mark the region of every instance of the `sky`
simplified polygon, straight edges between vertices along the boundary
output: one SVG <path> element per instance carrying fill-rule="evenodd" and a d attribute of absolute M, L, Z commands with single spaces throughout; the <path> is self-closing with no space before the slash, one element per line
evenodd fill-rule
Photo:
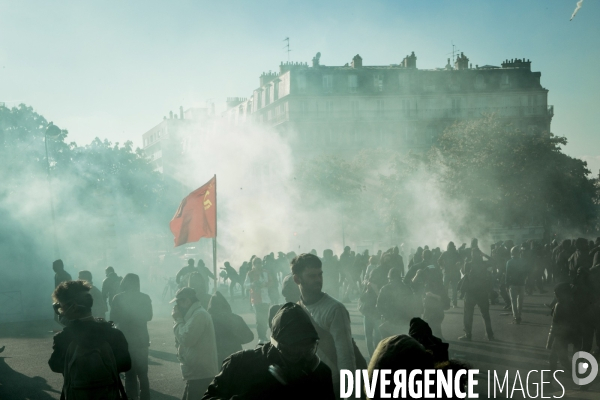
<path fill-rule="evenodd" d="M 568 138 L 567 154 L 585 159 L 595 176 L 600 169 L 600 142 L 596 120 L 600 103 L 600 0 L 585 0 L 574 21 L 569 21 L 577 1 L 481 1 L 346 0 L 210 1 L 56 1 L 0 0 L 0 100 L 11 106 L 24 102 L 68 132 L 71 140 L 83 145 L 98 137 L 121 143 L 130 140 L 140 147 L 142 134 L 157 124 L 171 111 L 204 106 L 213 101 L 221 109 L 227 97 L 250 95 L 263 71 L 277 70 L 281 61 L 287 61 L 283 38 L 290 37 L 291 61 L 309 62 L 317 52 L 322 52 L 321 63 L 327 65 L 343 65 L 360 53 L 366 66 L 397 64 L 413 50 L 417 56 L 417 67 L 426 69 L 445 66 L 453 43 L 470 58 L 473 65 L 497 65 L 508 58 L 526 58 L 532 60 L 532 70 L 542 72 L 541 84 L 549 90 L 549 104 L 555 105 L 552 133 Z"/>

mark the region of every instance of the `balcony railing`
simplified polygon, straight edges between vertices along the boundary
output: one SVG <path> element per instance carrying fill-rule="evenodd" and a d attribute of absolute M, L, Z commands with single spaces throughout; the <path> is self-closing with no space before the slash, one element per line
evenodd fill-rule
<path fill-rule="evenodd" d="M 428 109 L 394 109 L 372 110 L 334 110 L 329 112 L 325 111 L 292 111 L 290 113 L 294 119 L 461 119 L 476 118 L 482 115 L 493 113 L 501 117 L 513 118 L 522 117 L 552 117 L 554 113 L 553 106 L 543 106 L 488 107 L 458 108 Z M 271 122 L 282 117 L 282 115 L 272 117 Z"/>

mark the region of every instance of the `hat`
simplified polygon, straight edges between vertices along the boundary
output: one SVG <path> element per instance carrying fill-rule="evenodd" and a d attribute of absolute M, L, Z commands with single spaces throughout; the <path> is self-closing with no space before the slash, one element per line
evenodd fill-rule
<path fill-rule="evenodd" d="M 311 319 L 303 308 L 297 304 L 291 303 L 287 303 L 279 309 L 273 318 L 272 323 L 272 333 L 271 342 L 276 346 L 280 343 L 286 345 L 290 345 L 307 339 L 318 340 L 319 338 L 317 332 L 312 323 Z"/>
<path fill-rule="evenodd" d="M 180 299 L 186 299 L 197 300 L 196 292 L 193 288 L 189 287 L 183 287 L 177 291 L 174 299 L 173 299 L 168 303 L 173 303 Z"/>

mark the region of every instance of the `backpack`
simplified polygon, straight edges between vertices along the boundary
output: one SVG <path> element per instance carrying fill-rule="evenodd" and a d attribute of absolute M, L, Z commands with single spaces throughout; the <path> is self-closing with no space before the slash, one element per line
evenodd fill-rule
<path fill-rule="evenodd" d="M 61 396 L 61 400 L 97 399 L 108 400 L 127 399 L 122 383 L 118 374 L 116 361 L 111 347 L 106 340 L 88 347 L 73 340 L 67 349 L 63 374 L 64 378 L 64 383 Z"/>

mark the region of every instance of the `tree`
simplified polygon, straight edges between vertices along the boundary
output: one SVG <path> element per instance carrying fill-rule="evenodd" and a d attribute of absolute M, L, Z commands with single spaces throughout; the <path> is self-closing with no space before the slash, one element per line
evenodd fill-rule
<path fill-rule="evenodd" d="M 446 130 L 432 147 L 428 155 L 430 170 L 449 197 L 465 202 L 474 214 L 484 215 L 490 221 L 506 225 L 542 225 L 549 226 L 556 223 L 582 229 L 595 218 L 594 200 L 597 196 L 597 190 L 589 176 L 586 162 L 565 155 L 560 149 L 567 144 L 566 138 L 547 133 L 535 133 L 523 132 L 494 115 L 487 115 L 480 119 L 457 123 Z"/>
<path fill-rule="evenodd" d="M 128 251 L 125 241 L 132 232 L 147 234 L 164 231 L 180 198 L 173 198 L 172 184 L 155 171 L 140 149 L 134 149 L 131 141 L 122 145 L 97 138 L 88 145 L 84 146 L 66 142 L 68 132 L 62 129 L 56 137 L 45 137 L 48 121 L 29 107 L 22 105 L 11 109 L 0 106 L 0 212 L 4 212 L 11 216 L 11 223 L 0 225 L 1 236 L 9 237 L 15 232 L 29 239 L 22 241 L 19 247 L 23 253 L 46 249 L 52 235 L 50 215 L 48 184 L 48 162 L 45 155 L 44 140 L 47 139 L 51 182 L 56 213 L 56 219 L 63 256 L 97 258 L 106 250 L 106 236 L 113 237 L 112 241 L 123 246 L 123 253 Z"/>

